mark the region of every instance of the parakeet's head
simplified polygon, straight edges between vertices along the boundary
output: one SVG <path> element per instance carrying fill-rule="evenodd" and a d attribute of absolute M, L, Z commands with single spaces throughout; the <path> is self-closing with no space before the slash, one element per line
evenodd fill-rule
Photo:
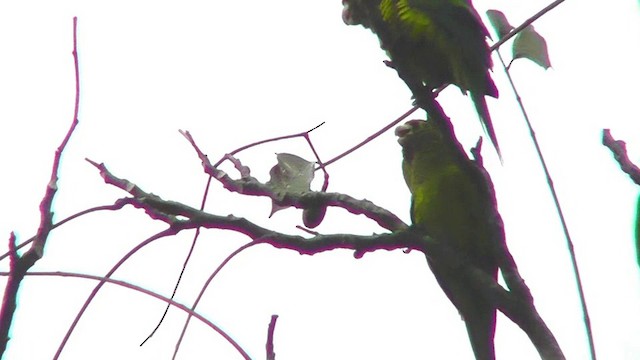
<path fill-rule="evenodd" d="M 408 186 L 412 193 L 418 185 L 416 181 L 420 182 L 428 176 L 437 176 L 447 171 L 447 176 L 451 176 L 451 172 L 454 168 L 476 179 L 478 184 L 485 184 L 488 175 L 478 162 L 470 159 L 462 146 L 457 140 L 449 122 L 430 119 L 426 120 L 411 120 L 395 128 L 395 133 L 398 138 L 398 142 L 402 147 L 403 162 L 402 164 L 404 176 Z M 493 189 L 487 189 L 491 194 Z"/>
<path fill-rule="evenodd" d="M 395 133 L 398 138 L 398 143 L 402 146 L 403 162 L 403 166 L 408 166 L 416 160 L 420 165 L 422 171 L 430 171 L 448 163 L 455 162 L 465 162 L 469 160 L 460 144 L 456 140 L 452 129 L 448 123 L 443 123 L 433 119 L 426 120 L 418 120 L 414 119 L 406 122 L 395 129 Z M 419 160 L 415 159 L 419 156 Z"/>
<path fill-rule="evenodd" d="M 369 8 L 372 7 L 375 9 L 377 1 L 365 0 L 342 0 L 343 8 L 342 14 L 342 18 L 345 24 L 350 25 L 361 25 L 367 28 L 371 28 L 371 16 Z"/>
<path fill-rule="evenodd" d="M 342 12 L 342 16 L 343 22 L 347 25 L 357 25 L 359 24 L 355 22 L 350 6 L 350 4 L 349 0 L 342 0 L 343 9 Z"/>
<path fill-rule="evenodd" d="M 395 135 L 398 136 L 398 143 L 402 146 L 403 162 L 402 167 L 405 180 L 410 190 L 413 191 L 414 183 L 413 174 L 414 176 L 414 159 L 419 156 L 424 160 L 436 158 L 441 151 L 443 140 L 442 133 L 437 130 L 435 122 L 415 119 L 407 122 L 395 128 Z M 425 166 L 424 161 L 420 161 L 420 171 L 429 171 L 430 165 L 434 161 L 427 161 Z"/>
<path fill-rule="evenodd" d="M 425 149 L 439 147 L 446 141 L 443 133 L 434 120 L 429 121 L 414 119 L 406 122 L 395 129 L 395 135 L 398 136 L 398 142 L 403 148 L 403 152 L 405 158 L 410 157 L 413 152 L 419 149 Z"/>

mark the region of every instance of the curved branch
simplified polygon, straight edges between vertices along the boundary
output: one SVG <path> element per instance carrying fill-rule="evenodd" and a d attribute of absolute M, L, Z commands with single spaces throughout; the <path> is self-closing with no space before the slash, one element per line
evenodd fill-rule
<path fill-rule="evenodd" d="M 185 312 L 191 316 L 195 317 L 214 330 L 229 342 L 240 354 L 245 360 L 251 360 L 247 352 L 229 335 L 223 330 L 205 317 L 186 306 L 171 299 L 149 290 L 124 281 L 110 278 L 91 275 L 57 271 L 58 272 L 29 272 L 25 275 L 32 276 L 51 276 L 72 277 L 81 278 L 99 281 L 101 284 L 110 283 L 140 292 L 158 299 Z M 8 275 L 8 273 L 0 273 L 0 275 Z"/>

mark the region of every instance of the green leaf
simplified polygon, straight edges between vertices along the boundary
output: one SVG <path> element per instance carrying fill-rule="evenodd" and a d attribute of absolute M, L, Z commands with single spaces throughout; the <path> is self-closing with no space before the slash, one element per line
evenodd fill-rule
<path fill-rule="evenodd" d="M 314 175 L 314 162 L 310 162 L 296 155 L 285 153 L 280 153 L 276 155 L 277 157 L 277 163 L 270 171 L 271 178 L 267 183 L 275 192 L 280 193 L 282 197 L 287 193 L 294 193 L 299 194 L 310 190 L 310 185 Z M 286 208 L 273 201 L 271 215 L 280 210 Z"/>
<path fill-rule="evenodd" d="M 498 35 L 499 39 L 503 38 L 506 35 L 515 28 L 511 25 L 510 25 L 505 15 L 501 11 L 497 10 L 487 10 L 486 14 L 492 26 Z"/>
<path fill-rule="evenodd" d="M 547 45 L 545 40 L 541 35 L 537 33 L 532 25 L 529 26 L 516 35 L 512 48 L 513 54 L 512 63 L 515 59 L 522 58 L 527 58 L 547 70 L 551 66 L 547 49 Z"/>

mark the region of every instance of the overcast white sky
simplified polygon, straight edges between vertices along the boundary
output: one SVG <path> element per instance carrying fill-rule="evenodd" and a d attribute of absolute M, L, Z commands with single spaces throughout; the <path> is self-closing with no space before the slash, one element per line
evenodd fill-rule
<path fill-rule="evenodd" d="M 107 204 L 127 194 L 105 185 L 84 157 L 104 163 L 115 173 L 164 198 L 198 206 L 206 180 L 196 156 L 177 129 L 189 130 L 212 159 L 252 141 L 306 130 L 326 121 L 311 137 L 324 161 L 362 140 L 410 108 L 410 94 L 394 72 L 381 64 L 385 58 L 374 35 L 364 29 L 342 24 L 341 1 L 239 1 L 56 1 L 0 2 L 0 239 L 15 231 L 22 242 L 35 234 L 39 220 L 38 205 L 48 180 L 53 153 L 66 132 L 73 113 L 72 17 L 78 16 L 81 87 L 80 124 L 65 152 L 54 210 L 58 220 L 92 206 Z M 511 68 L 547 159 L 573 236 L 584 283 L 599 359 L 640 359 L 640 278 L 633 245 L 633 222 L 638 191 L 601 144 L 601 129 L 610 128 L 615 137 L 627 140 L 631 158 L 640 163 L 640 129 L 637 85 L 640 81 L 640 9 L 637 1 L 568 1 L 534 24 L 547 41 L 553 68 L 546 71 L 523 60 Z M 421 253 L 377 252 L 357 260 L 346 250 L 310 257 L 264 245 L 245 251 L 228 265 L 210 287 L 198 311 L 224 329 L 256 359 L 263 358 L 267 324 L 272 313 L 280 315 L 275 335 L 277 359 L 472 359 L 463 322 L 437 286 Z M 504 156 L 502 168 L 487 145 L 484 158 L 495 182 L 510 248 L 534 296 L 538 310 L 556 336 L 568 359 L 587 359 L 588 349 L 568 253 L 547 186 L 503 71 L 497 62 L 493 74 L 502 96 L 489 104 Z M 185 315 L 173 309 L 157 334 L 143 347 L 138 346 L 161 316 L 165 304 L 123 288 L 108 285 L 94 301 L 62 354 L 62 359 L 170 359 Z M 76 220 L 53 232 L 43 258 L 33 270 L 59 270 L 103 275 L 132 247 L 164 227 L 139 211 L 127 209 L 116 213 L 98 213 Z M 66 329 L 94 284 L 84 279 L 30 278 L 25 281 L 6 359 L 51 359 Z M 401 175 L 399 146 L 391 131 L 330 168 L 330 190 L 368 199 L 409 221 L 409 194 Z M 155 242 L 136 255 L 113 276 L 166 295 L 170 294 L 191 242 L 191 232 Z M 205 280 L 224 257 L 249 240 L 231 232 L 204 231 L 176 300 L 190 305 Z M 269 220 L 270 201 L 229 194 L 215 183 L 208 207 L 210 213 L 243 216 L 261 225 L 294 234 L 301 223 L 299 210 L 284 210 Z M 193 321 L 178 358 L 241 358 L 215 332 Z M 442 92 L 441 103 L 454 120 L 460 140 L 469 148 L 482 132 L 470 101 L 453 87 Z M 313 159 L 302 140 L 293 140 L 253 149 L 239 156 L 257 178 L 267 180 L 277 152 L 289 152 Z M 498 359 L 535 359 L 539 356 L 522 331 L 500 316 L 496 339 Z M 384 231 L 366 218 L 331 209 L 318 231 L 367 234 Z M 500 9 L 515 26 L 547 5 L 548 1 L 474 1 L 478 10 Z"/>

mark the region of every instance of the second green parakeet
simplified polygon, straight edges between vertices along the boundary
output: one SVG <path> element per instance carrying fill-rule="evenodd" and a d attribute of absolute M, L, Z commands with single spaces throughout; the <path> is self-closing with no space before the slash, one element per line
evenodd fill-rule
<path fill-rule="evenodd" d="M 391 59 L 392 66 L 408 86 L 417 100 L 431 95 L 432 90 L 446 84 L 455 84 L 464 92 L 470 94 L 483 126 L 499 155 L 500 150 L 484 95 L 498 97 L 498 91 L 489 74 L 492 63 L 486 39 L 489 34 L 470 0 L 344 0 L 343 20 L 349 25 L 361 25 L 371 30 L 379 37 L 381 45 Z"/>

